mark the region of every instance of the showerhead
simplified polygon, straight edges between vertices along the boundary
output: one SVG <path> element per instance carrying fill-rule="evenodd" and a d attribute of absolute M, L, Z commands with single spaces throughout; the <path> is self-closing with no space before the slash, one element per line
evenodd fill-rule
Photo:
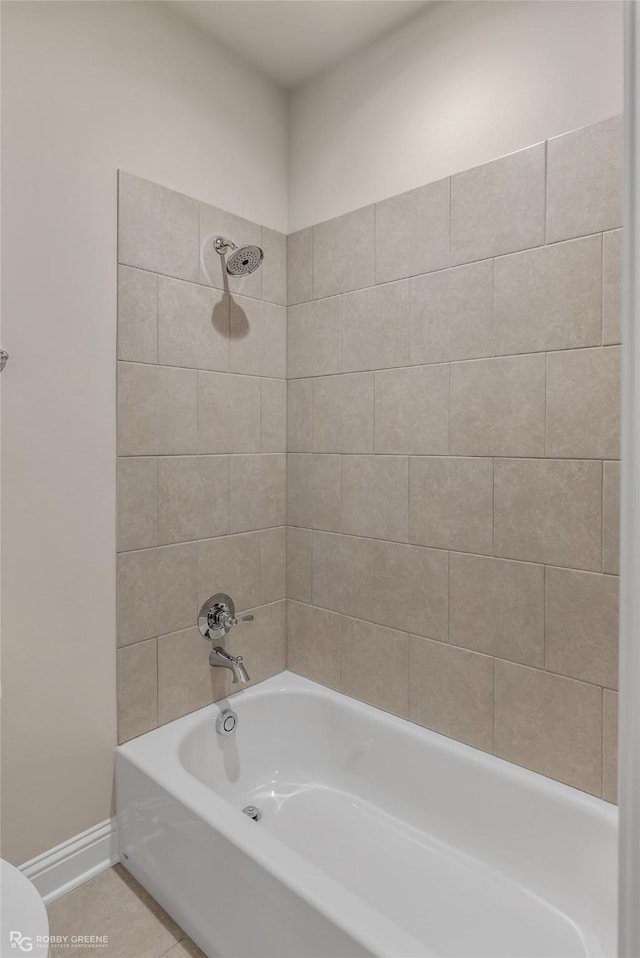
<path fill-rule="evenodd" d="M 231 254 L 226 261 L 226 270 L 229 275 L 236 276 L 243 276 L 254 272 L 262 263 L 264 256 L 263 250 L 259 246 L 253 245 L 238 247 L 231 241 L 220 236 L 215 239 L 214 244 L 216 250 L 223 258 L 227 250 L 231 250 Z"/>

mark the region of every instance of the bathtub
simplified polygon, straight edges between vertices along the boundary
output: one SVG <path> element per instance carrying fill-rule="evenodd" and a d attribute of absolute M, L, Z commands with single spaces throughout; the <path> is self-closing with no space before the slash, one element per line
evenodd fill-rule
<path fill-rule="evenodd" d="M 616 809 L 600 800 L 439 735 L 286 672 L 142 736 L 116 749 L 116 783 L 120 853 L 123 864 L 211 958 L 315 958 L 465 956 L 500 958 L 565 958 L 616 955 Z M 239 716 L 237 732 L 227 738 L 216 733 L 215 720 L 221 708 L 231 706 Z M 248 804 L 263 812 L 259 822 L 242 813 Z"/>

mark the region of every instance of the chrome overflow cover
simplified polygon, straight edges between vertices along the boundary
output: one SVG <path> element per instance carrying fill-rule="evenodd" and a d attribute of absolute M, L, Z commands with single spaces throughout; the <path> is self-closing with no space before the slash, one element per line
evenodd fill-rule
<path fill-rule="evenodd" d="M 263 814 L 261 810 L 256 806 L 252 805 L 248 805 L 243 809 L 243 813 L 255 821 L 260 821 Z"/>
<path fill-rule="evenodd" d="M 228 708 L 221 711 L 218 715 L 216 721 L 216 730 L 218 734 L 226 736 L 232 735 L 236 730 L 238 722 L 238 716 L 232 709 Z"/>

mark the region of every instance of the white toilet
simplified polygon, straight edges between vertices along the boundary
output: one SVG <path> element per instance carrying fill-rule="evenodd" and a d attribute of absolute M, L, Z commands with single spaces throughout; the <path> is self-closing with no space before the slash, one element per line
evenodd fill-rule
<path fill-rule="evenodd" d="M 46 958 L 48 951 L 49 924 L 45 905 L 34 885 L 15 867 L 1 859 L 0 864 L 0 954 L 3 958 L 28 954 L 36 958 Z"/>

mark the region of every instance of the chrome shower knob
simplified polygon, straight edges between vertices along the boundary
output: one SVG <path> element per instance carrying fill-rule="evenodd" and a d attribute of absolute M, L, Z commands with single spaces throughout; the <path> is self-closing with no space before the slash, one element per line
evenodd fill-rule
<path fill-rule="evenodd" d="M 223 638 L 231 629 L 235 625 L 244 621 L 253 621 L 254 617 L 251 613 L 236 619 L 234 602 L 228 594 L 219 593 L 210 597 L 201 608 L 198 618 L 198 627 L 203 637 L 210 640 Z"/>

